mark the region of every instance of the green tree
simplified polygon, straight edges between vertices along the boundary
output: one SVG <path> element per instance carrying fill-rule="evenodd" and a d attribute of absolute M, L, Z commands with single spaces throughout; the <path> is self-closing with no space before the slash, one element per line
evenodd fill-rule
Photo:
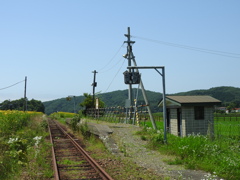
<path fill-rule="evenodd" d="M 86 114 L 86 110 L 90 108 L 95 108 L 96 106 L 95 107 L 96 103 L 96 99 L 94 100 L 94 104 L 93 102 L 93 98 L 91 94 L 85 93 L 82 95 L 86 98 L 83 100 L 84 101 L 80 103 L 80 106 L 84 108 L 83 114 Z M 98 99 L 99 104 L 98 106 L 99 108 L 103 108 L 105 105 L 103 101 L 99 98 Z"/>
<path fill-rule="evenodd" d="M 25 103 L 26 103 L 24 98 L 22 98 L 20 99 L 11 101 L 9 100 L 5 100 L 4 102 L 0 103 L 0 109 L 3 110 L 20 110 L 20 111 L 24 110 Z M 30 111 L 43 112 L 44 114 L 45 108 L 42 102 L 37 100 L 32 99 L 32 100 L 29 101 L 28 99 L 27 104 L 27 110 Z"/>
<path fill-rule="evenodd" d="M 84 101 L 80 103 L 80 106 L 86 109 L 88 109 L 93 107 L 93 102 L 92 95 L 87 93 L 85 93 L 82 95 L 86 98 L 83 100 Z"/>

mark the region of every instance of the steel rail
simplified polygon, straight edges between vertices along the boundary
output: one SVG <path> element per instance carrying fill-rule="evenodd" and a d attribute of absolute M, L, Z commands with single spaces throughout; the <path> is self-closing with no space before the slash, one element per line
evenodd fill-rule
<path fill-rule="evenodd" d="M 92 158 L 91 158 L 85 150 L 70 136 L 57 122 L 53 120 L 53 121 L 56 125 L 62 132 L 63 133 L 70 139 L 72 143 L 85 158 L 97 172 L 98 172 L 102 179 L 107 180 L 113 180 L 107 173 L 104 169 L 102 169 L 100 165 Z M 56 180 L 58 180 L 57 177 L 56 178 L 55 176 Z M 55 167 L 54 168 L 55 170 Z M 57 171 L 58 173 L 58 170 Z"/>
<path fill-rule="evenodd" d="M 52 145 L 51 149 L 52 151 L 52 159 L 53 157 L 52 161 L 54 173 L 54 180 L 59 180 L 59 172 L 58 171 L 56 159 L 55 152 L 53 144 L 52 134 L 50 128 L 49 124 L 48 122 L 48 127 L 50 139 L 50 141 Z"/>

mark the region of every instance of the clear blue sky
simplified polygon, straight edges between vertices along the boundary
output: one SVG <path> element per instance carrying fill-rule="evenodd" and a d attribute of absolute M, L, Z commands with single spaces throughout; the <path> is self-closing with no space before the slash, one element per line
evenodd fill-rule
<path fill-rule="evenodd" d="M 98 71 L 96 78 L 97 83 L 96 92 L 109 92 L 129 88 L 123 82 L 123 73 L 128 65 L 127 60 L 121 56 L 127 52 L 126 45 L 122 43 L 126 40 L 127 27 L 131 27 L 132 40 L 137 41 L 133 46 L 133 50 L 138 66 L 166 66 L 166 93 L 174 93 L 199 89 L 207 89 L 219 86 L 229 86 L 240 87 L 239 82 L 240 54 L 240 0 L 195 0 L 173 0 L 169 1 L 157 0 L 140 1 L 126 0 L 117 1 L 107 0 L 94 0 L 90 1 L 76 0 L 43 0 L 39 1 L 27 0 L 9 0 L 0 2 L 0 68 L 0 89 L 7 87 L 23 80 L 27 75 L 27 98 L 45 101 L 66 97 L 70 95 L 80 96 L 84 93 L 92 93 L 93 69 Z M 162 92 L 162 84 L 161 77 L 155 70 L 141 70 L 144 85 L 147 90 Z M 0 90 L 0 102 L 8 99 L 13 100 L 22 98 L 24 94 L 24 81 L 12 87 Z M 205 52 L 190 50 L 196 47 L 214 51 Z M 236 54 L 225 54 L 219 55 L 220 52 L 227 52 Z"/>

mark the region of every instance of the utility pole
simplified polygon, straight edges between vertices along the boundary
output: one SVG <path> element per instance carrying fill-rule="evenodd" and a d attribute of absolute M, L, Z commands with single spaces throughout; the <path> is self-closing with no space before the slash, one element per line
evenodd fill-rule
<path fill-rule="evenodd" d="M 128 46 L 127 47 L 127 54 L 123 57 L 126 57 L 128 60 L 128 66 L 131 66 L 131 61 L 134 57 L 132 51 L 132 44 L 136 43 L 134 42 L 136 41 L 131 41 L 130 31 L 130 27 L 128 27 L 128 34 L 123 34 L 127 37 L 127 41 L 124 41 L 125 44 L 126 42 Z M 132 84 L 130 83 L 129 85 L 128 96 L 130 107 L 130 114 L 129 118 L 131 119 L 132 115 L 132 106 L 133 102 L 132 93 Z M 129 69 L 129 73 L 133 72 L 132 71 L 132 69 Z"/>
<path fill-rule="evenodd" d="M 135 59 L 135 56 L 133 55 L 132 48 L 132 44 L 136 43 L 134 42 L 136 41 L 131 41 L 130 38 L 131 37 L 130 34 L 130 27 L 128 27 L 128 34 L 125 34 L 125 35 L 128 39 L 129 40 L 123 42 L 128 44 L 127 49 L 127 54 L 123 56 L 128 59 L 128 66 L 131 66 L 131 59 L 134 63 L 134 66 L 137 66 Z M 146 104 L 147 106 L 148 111 L 152 124 L 153 128 L 156 129 L 157 129 L 155 121 L 152 115 L 152 114 L 147 97 L 142 80 L 140 78 L 140 84 L 142 91 L 143 96 Z M 130 108 L 132 105 L 132 85 L 130 82 L 129 87 L 129 94 L 130 104 Z M 130 74 L 133 71 L 130 67 L 129 70 Z M 135 70 L 138 72 L 138 69 Z M 131 119 L 131 116 L 130 117 Z"/>
<path fill-rule="evenodd" d="M 93 103 L 92 107 L 94 108 L 95 92 L 95 87 L 97 86 L 96 77 L 96 73 L 99 73 L 95 70 L 91 73 L 94 73 L 93 84 L 92 82 L 93 90 Z"/>
<path fill-rule="evenodd" d="M 25 102 L 24 111 L 27 111 L 27 99 L 26 95 L 27 81 L 27 76 L 25 76 L 25 83 L 24 94 L 24 98 Z"/>

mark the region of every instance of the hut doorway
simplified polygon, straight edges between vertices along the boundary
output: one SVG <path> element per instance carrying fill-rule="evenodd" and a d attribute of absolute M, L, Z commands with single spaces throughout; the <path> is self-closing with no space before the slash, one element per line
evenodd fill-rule
<path fill-rule="evenodd" d="M 179 108 L 177 108 L 177 124 L 178 136 L 181 136 L 181 109 Z"/>

